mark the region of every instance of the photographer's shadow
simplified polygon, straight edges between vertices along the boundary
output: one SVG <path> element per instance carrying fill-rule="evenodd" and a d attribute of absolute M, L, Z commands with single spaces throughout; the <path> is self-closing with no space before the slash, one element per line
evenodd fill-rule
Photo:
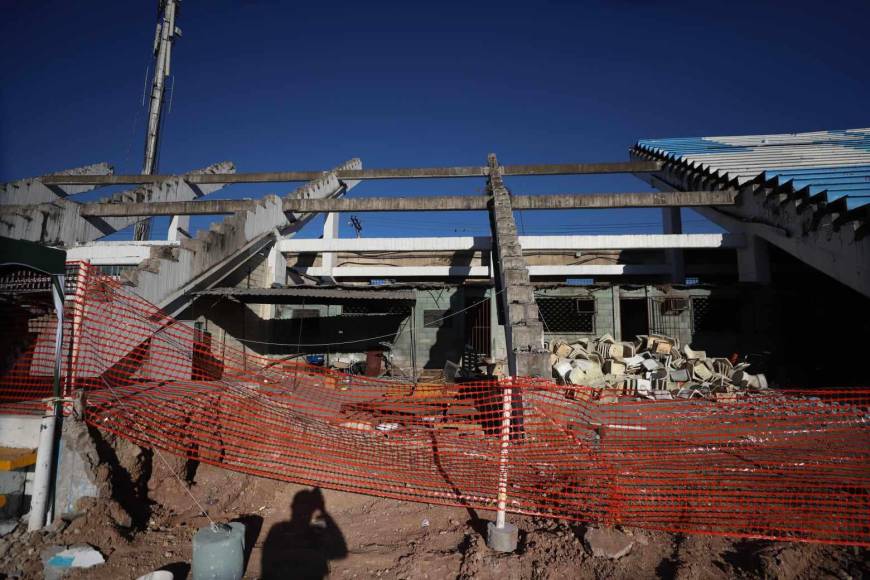
<path fill-rule="evenodd" d="M 344 536 L 332 518 L 326 510 L 323 495 L 319 488 L 296 492 L 291 505 L 290 520 L 277 523 L 270 530 L 263 546 L 262 563 L 262 576 L 263 580 L 292 578 L 309 579 L 323 579 L 329 574 L 329 561 L 344 559 L 348 553 Z"/>

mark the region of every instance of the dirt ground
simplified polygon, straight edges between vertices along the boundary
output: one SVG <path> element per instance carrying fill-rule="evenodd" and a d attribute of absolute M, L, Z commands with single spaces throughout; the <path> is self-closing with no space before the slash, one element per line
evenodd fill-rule
<path fill-rule="evenodd" d="M 242 521 L 246 526 L 248 550 L 245 577 L 271 579 L 373 578 L 436 579 L 676 578 L 683 579 L 733 578 L 870 579 L 867 549 L 699 536 L 685 536 L 635 529 L 620 530 L 632 544 L 628 554 L 616 560 L 594 555 L 584 539 L 587 526 L 544 519 L 510 516 L 521 532 L 518 550 L 510 555 L 493 552 L 485 544 L 485 524 L 494 514 L 312 488 L 249 476 L 143 449 L 130 442 L 75 423 L 65 428 L 64 435 L 90 468 L 101 497 L 79 500 L 77 517 L 59 520 L 44 530 L 29 534 L 24 523 L 0 539 L 0 578 L 43 578 L 43 562 L 50 547 L 87 544 L 99 550 L 107 561 L 100 566 L 68 572 L 63 578 L 133 579 L 159 569 L 171 571 L 176 579 L 189 578 L 193 535 L 209 523 L 197 506 L 202 506 L 216 522 Z"/>
<path fill-rule="evenodd" d="M 680 578 L 684 579 L 739 578 L 861 579 L 869 576 L 866 549 L 678 535 L 624 528 L 634 543 L 630 553 L 616 561 L 591 555 L 583 540 L 585 526 L 531 518 L 511 517 L 521 530 L 519 548 L 515 554 L 498 554 L 487 549 L 482 533 L 490 513 L 474 514 L 464 509 L 425 505 L 299 486 L 242 475 L 207 466 L 198 466 L 190 490 L 216 521 L 240 520 L 247 525 L 249 552 L 245 578 L 394 578 L 415 579 Z M 170 466 L 155 463 L 148 484 L 150 494 L 161 501 L 152 505 L 142 529 L 136 530 L 133 519 L 113 500 L 86 501 L 82 516 L 38 533 L 26 534 L 23 524 L 0 541 L 0 578 L 42 578 L 41 552 L 48 546 L 88 543 L 105 555 L 106 563 L 90 569 L 73 571 L 64 578 L 132 578 L 159 569 L 173 571 L 176 579 L 190 577 L 191 541 L 197 529 L 207 524 L 179 482 L 169 474 Z"/>

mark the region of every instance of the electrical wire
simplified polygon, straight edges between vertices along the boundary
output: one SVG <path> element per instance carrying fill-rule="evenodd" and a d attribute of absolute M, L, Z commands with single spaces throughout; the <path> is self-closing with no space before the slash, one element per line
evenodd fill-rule
<path fill-rule="evenodd" d="M 171 467 L 157 445 L 152 447 L 171 475 L 178 481 L 179 485 L 187 494 L 199 510 L 201 514 L 207 518 L 213 531 L 219 529 L 217 522 L 211 518 L 207 511 Z M 99 377 L 109 390 L 121 408 L 121 412 L 127 416 L 134 427 L 147 437 L 147 432 L 137 422 L 133 413 L 127 412 L 126 407 L 110 383 L 102 376 Z"/>

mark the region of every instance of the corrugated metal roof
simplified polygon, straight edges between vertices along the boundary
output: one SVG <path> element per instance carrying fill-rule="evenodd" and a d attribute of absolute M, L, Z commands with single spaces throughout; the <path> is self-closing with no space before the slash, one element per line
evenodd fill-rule
<path fill-rule="evenodd" d="M 278 301 L 287 301 L 291 299 L 321 300 L 326 303 L 361 300 L 415 300 L 416 296 L 415 291 L 411 289 L 392 290 L 379 286 L 364 289 L 360 288 L 305 286 L 282 288 L 214 288 L 197 292 L 198 295 L 234 297 L 242 301 L 255 302 L 259 300 Z"/>
<path fill-rule="evenodd" d="M 870 128 L 788 134 L 708 137 L 638 140 L 637 148 L 666 159 L 686 164 L 689 168 L 708 172 L 717 177 L 736 181 L 740 185 L 760 178 L 779 186 L 791 185 L 796 191 L 806 189 L 811 196 L 820 196 L 826 202 L 842 200 L 850 211 L 870 204 Z"/>

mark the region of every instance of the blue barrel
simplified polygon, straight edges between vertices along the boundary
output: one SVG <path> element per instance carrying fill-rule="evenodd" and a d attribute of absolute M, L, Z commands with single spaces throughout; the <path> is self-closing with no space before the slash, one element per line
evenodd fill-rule
<path fill-rule="evenodd" d="M 196 533 L 193 539 L 192 580 L 241 580 L 244 572 L 245 532 L 244 524 L 237 522 L 233 522 L 228 525 L 221 524 L 202 528 Z"/>

